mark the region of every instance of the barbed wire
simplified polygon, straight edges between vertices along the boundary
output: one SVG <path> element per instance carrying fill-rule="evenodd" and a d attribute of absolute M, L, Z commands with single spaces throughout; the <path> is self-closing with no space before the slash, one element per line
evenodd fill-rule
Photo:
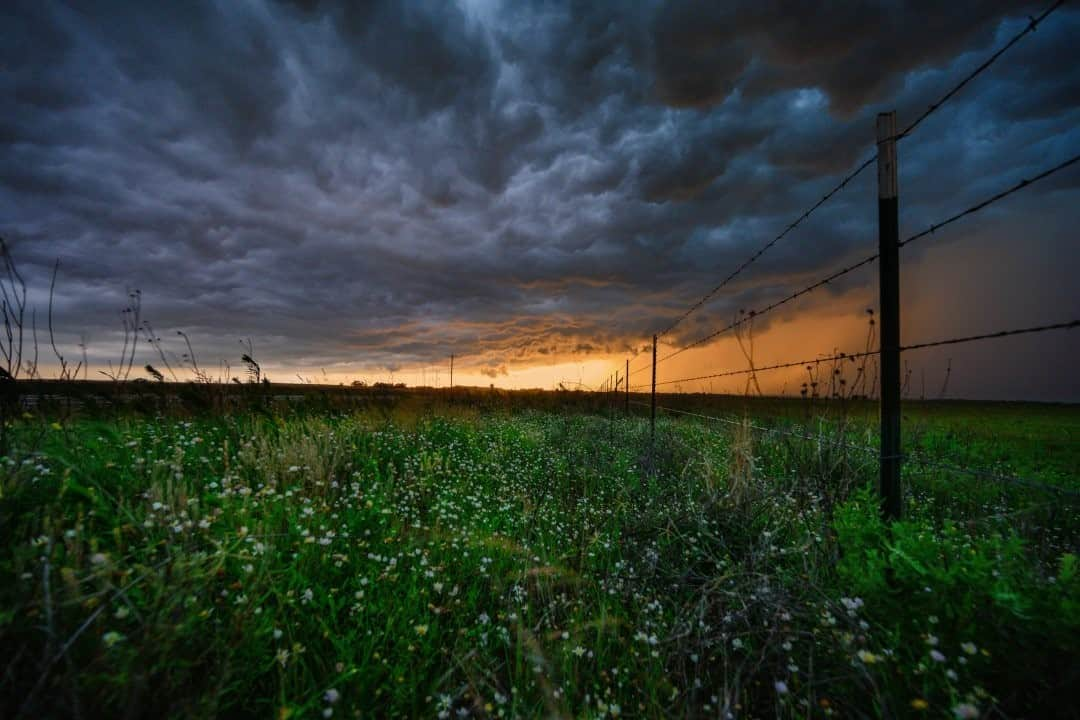
<path fill-rule="evenodd" d="M 879 454 L 879 449 L 874 447 L 857 445 L 839 440 L 839 436 L 833 438 L 810 434 L 811 430 L 805 426 L 795 425 L 795 429 L 780 427 L 768 427 L 756 424 L 747 419 L 736 416 L 731 416 L 727 418 L 682 410 L 661 405 L 657 405 L 657 409 L 672 413 L 706 420 L 719 422 L 739 427 L 746 427 L 762 433 L 773 434 L 779 434 L 815 442 L 820 442 L 824 441 L 831 445 L 875 455 Z M 634 404 L 649 406 L 648 404 L 639 402 Z"/>
<path fill-rule="evenodd" d="M 932 104 L 910 124 L 902 131 L 892 138 L 899 141 L 911 134 L 919 125 L 964 88 L 969 83 L 986 70 L 1026 35 L 1035 31 L 1038 25 L 1063 4 L 1065 0 L 1058 0 L 1037 17 L 1030 17 L 1027 25 L 1007 42 L 990 56 L 936 102 Z"/>
<path fill-rule="evenodd" d="M 900 457 L 903 461 L 927 468 L 970 475 L 1000 483 L 1014 485 L 1071 498 L 1080 498 L 1080 492 L 1034 479 L 997 473 L 984 469 L 953 465 L 920 453 L 904 453 Z M 830 444 L 861 452 L 873 454 L 880 458 L 880 448 L 855 444 L 806 433 L 810 430 L 803 426 L 795 426 L 797 430 L 775 427 L 771 428 L 762 426 L 740 419 L 733 419 L 681 410 L 657 404 L 657 409 L 681 415 L 738 426 L 748 427 L 760 432 L 779 434 L 815 442 L 825 441 Z M 633 404 L 649 407 L 648 403 L 632 401 Z"/>
<path fill-rule="evenodd" d="M 854 271 L 879 259 L 879 253 L 874 253 L 782 298 L 759 309 L 750 311 L 742 317 L 726 326 L 707 334 L 672 352 L 657 360 L 658 364 L 689 350 L 707 343 L 723 334 L 739 327 L 798 298 L 822 287 Z M 1028 179 L 1023 179 L 1013 186 L 988 197 L 938 223 L 932 224 L 926 229 L 912 235 L 898 243 L 898 247 L 903 247 L 912 242 L 935 233 L 939 229 L 967 216 L 978 212 L 1004 199 L 1017 192 L 1051 176 L 1075 164 L 1080 161 L 1080 153 Z"/>
<path fill-rule="evenodd" d="M 788 362 L 740 370 L 735 370 L 712 374 L 657 382 L 657 386 L 739 375 L 753 374 L 760 372 L 818 364 L 823 362 L 840 361 L 849 359 L 853 360 L 880 354 L 880 350 L 873 350 L 854 353 L 844 353 L 804 360 Z M 652 387 L 648 385 L 631 386 L 631 389 L 646 387 Z"/>
<path fill-rule="evenodd" d="M 1005 330 L 984 334 L 958 337 L 935 341 L 919 343 L 900 347 L 901 352 L 926 348 L 999 338 L 1017 335 L 1065 329 L 1072 329 L 1080 327 L 1080 319 L 1071 321 L 1024 328 Z"/>
<path fill-rule="evenodd" d="M 765 314 L 817 289 L 878 259 L 880 254 L 876 253 L 841 269 L 824 278 L 760 309 L 747 312 L 743 317 L 718 330 L 712 332 L 660 358 L 657 363 L 663 362 L 689 350 L 704 344 L 729 331 L 735 329 L 761 315 Z"/>
<path fill-rule="evenodd" d="M 794 361 L 698 376 L 681 378 L 656 382 L 657 386 L 689 382 L 789 368 L 817 364 L 824 362 L 851 360 L 878 355 L 882 352 L 878 349 L 851 353 L 841 353 L 799 361 Z M 1080 319 L 1065 322 L 1002 330 L 981 334 L 956 337 L 901 346 L 898 350 L 902 352 L 927 348 L 1000 338 L 1018 335 L 1059 330 L 1075 329 L 1080 326 Z M 651 384 L 631 386 L 631 390 L 651 387 Z"/>
<path fill-rule="evenodd" d="M 954 465 L 946 463 L 917 454 L 904 455 L 904 460 L 940 470 L 966 474 L 1006 484 L 1015 485 L 1072 498 L 1080 498 L 1080 492 L 1067 488 L 1020 476 L 999 474 L 988 470 Z"/>
<path fill-rule="evenodd" d="M 657 333 L 657 338 L 667 335 L 688 317 L 707 303 L 722 289 L 788 234 L 794 230 L 815 211 L 827 202 L 877 160 L 876 149 L 873 154 L 857 166 L 821 198 L 806 210 L 775 237 L 766 243 L 738 266 L 716 286 L 695 302 L 664 329 Z M 891 138 L 898 141 L 911 135 L 918 126 L 937 111 L 1028 34 L 1034 32 L 1038 25 L 1063 4 L 1065 0 L 1058 0 L 1037 17 L 1029 18 L 1028 24 L 972 71 L 964 77 L 899 133 Z"/>
<path fill-rule="evenodd" d="M 935 233 L 939 229 L 969 215 L 979 211 L 1011 195 L 1016 192 L 1071 166 L 1080 160 L 1080 154 L 1076 154 L 1067 160 L 1042 172 L 1031 178 L 1022 180 L 1010 188 L 995 194 L 936 224 L 932 224 L 926 229 L 909 237 L 897 244 L 900 248 L 914 241 Z"/>
<path fill-rule="evenodd" d="M 692 305 L 669 326 L 657 334 L 659 338 L 669 333 L 684 320 L 714 297 L 719 291 L 739 275 L 778 242 L 795 229 L 815 211 L 827 202 L 877 160 L 876 151 L 873 156 L 868 158 L 853 171 L 847 175 L 835 186 L 813 205 L 805 211 L 793 222 L 788 225 L 783 231 L 760 248 L 726 277 L 721 282 Z"/>

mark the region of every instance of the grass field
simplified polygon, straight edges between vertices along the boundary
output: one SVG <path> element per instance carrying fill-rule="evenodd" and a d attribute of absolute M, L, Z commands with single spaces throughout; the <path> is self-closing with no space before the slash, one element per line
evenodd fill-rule
<path fill-rule="evenodd" d="M 788 401 L 748 406 L 743 400 L 685 396 L 666 403 L 728 418 L 727 423 L 663 416 L 653 446 L 645 420 L 603 410 L 558 413 L 498 404 L 403 401 L 353 410 L 257 410 L 176 416 L 129 413 L 15 421 L 0 491 L 0 645 L 3 649 L 1 717 L 822 717 L 1072 717 L 1080 667 L 1080 519 L 1077 498 L 912 462 L 905 467 L 906 518 L 888 528 L 877 518 L 875 455 L 852 448 L 873 442 L 872 407 L 810 408 Z M 911 402 L 904 425 L 911 451 L 1079 491 L 1080 407 Z"/>

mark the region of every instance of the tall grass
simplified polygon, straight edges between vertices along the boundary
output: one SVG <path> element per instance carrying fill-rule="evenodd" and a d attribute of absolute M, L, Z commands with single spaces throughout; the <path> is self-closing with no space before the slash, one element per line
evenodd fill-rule
<path fill-rule="evenodd" d="M 817 443 L 759 431 L 757 421 L 717 429 L 704 423 L 661 420 L 655 448 L 642 422 L 631 418 L 466 409 L 449 412 L 418 406 L 288 415 L 265 411 L 183 418 L 161 416 L 71 420 L 42 431 L 30 420 L 15 427 L 0 497 L 0 643 L 4 648 L 0 713 L 5 717 L 324 717 L 878 716 L 991 714 L 1068 715 L 1080 629 L 1080 588 L 1075 557 L 1065 547 L 1078 521 L 1062 509 L 1037 532 L 1017 531 L 1013 519 L 984 517 L 984 487 L 951 479 L 950 497 L 971 497 L 968 506 L 936 502 L 944 476 L 913 476 L 910 520 L 883 528 L 871 489 L 875 471 L 844 452 L 836 425 L 820 424 Z M 1007 499 L 1038 523 L 1039 501 L 995 495 L 995 508 Z"/>

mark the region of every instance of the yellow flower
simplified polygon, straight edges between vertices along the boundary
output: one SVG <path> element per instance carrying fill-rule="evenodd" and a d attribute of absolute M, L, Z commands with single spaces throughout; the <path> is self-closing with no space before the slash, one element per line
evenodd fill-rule
<path fill-rule="evenodd" d="M 49 426 L 54 430 L 58 431 L 62 430 L 62 426 L 58 422 L 54 422 Z"/>
<path fill-rule="evenodd" d="M 929 707 L 929 703 L 925 700 L 921 698 L 915 698 L 910 702 L 910 706 L 914 709 L 920 711 L 925 710 Z"/>
<path fill-rule="evenodd" d="M 424 624 L 425 625 L 415 625 L 414 629 L 418 636 L 422 636 L 426 635 L 428 631 L 428 625 Z"/>
<path fill-rule="evenodd" d="M 857 654 L 858 658 L 865 664 L 870 665 L 874 664 L 880 661 L 881 657 L 871 652 L 863 650 L 859 650 Z"/>

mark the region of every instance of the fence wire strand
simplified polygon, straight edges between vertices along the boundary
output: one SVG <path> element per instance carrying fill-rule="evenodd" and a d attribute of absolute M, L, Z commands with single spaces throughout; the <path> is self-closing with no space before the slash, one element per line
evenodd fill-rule
<path fill-rule="evenodd" d="M 739 265 L 717 285 L 684 311 L 664 329 L 657 333 L 658 338 L 667 335 L 688 317 L 709 302 L 713 297 L 770 249 L 807 219 L 819 208 L 830 200 L 876 161 L 877 155 L 877 151 L 857 166 L 816 202 L 801 214 L 781 232 L 756 251 Z M 1063 4 L 1065 0 L 1058 0 L 1038 16 L 1029 18 L 1027 25 L 964 77 L 899 133 L 890 139 L 898 141 L 910 136 L 921 124 L 959 93 L 1027 35 L 1034 32 L 1041 23 Z"/>
<path fill-rule="evenodd" d="M 1027 25 L 1007 42 L 990 56 L 936 102 L 932 104 L 910 124 L 902 131 L 893 138 L 898 141 L 908 136 L 923 122 L 957 94 L 967 85 L 996 62 L 1003 55 L 1024 37 L 1036 30 L 1037 26 L 1062 5 L 1065 0 L 1058 0 L 1036 17 L 1030 17 Z"/>
<path fill-rule="evenodd" d="M 749 311 L 744 316 L 681 347 L 659 359 L 657 364 L 675 357 L 687 351 L 700 346 L 763 315 L 783 306 L 875 261 L 879 258 L 879 254 L 875 253 L 843 267 L 821 279 L 759 309 Z M 910 236 L 898 243 L 898 247 L 903 247 L 963 218 L 981 211 L 1019 191 L 1051 176 L 1075 164 L 1080 161 L 1080 153 L 1067 160 L 1045 170 L 1031 178 L 1022 180 L 1015 185 L 986 198 L 938 223 L 932 224 L 926 229 Z"/>
<path fill-rule="evenodd" d="M 905 462 L 936 470 L 969 475 L 1003 484 L 1018 486 L 1068 498 L 1080 498 L 1080 492 L 1041 481 L 1009 474 L 1003 474 L 980 468 L 961 466 L 943 462 L 920 453 L 906 453 L 900 456 Z M 759 432 L 783 435 L 813 442 L 824 442 L 831 445 L 860 452 L 872 454 L 880 459 L 880 449 L 870 446 L 858 445 L 812 434 L 810 430 L 802 426 L 796 426 L 796 430 L 784 428 L 770 428 L 755 424 L 736 417 L 727 418 L 682 410 L 660 405 L 656 405 L 658 410 L 680 415 L 737 426 L 747 427 Z M 649 407 L 647 403 L 632 401 L 635 405 Z"/>

